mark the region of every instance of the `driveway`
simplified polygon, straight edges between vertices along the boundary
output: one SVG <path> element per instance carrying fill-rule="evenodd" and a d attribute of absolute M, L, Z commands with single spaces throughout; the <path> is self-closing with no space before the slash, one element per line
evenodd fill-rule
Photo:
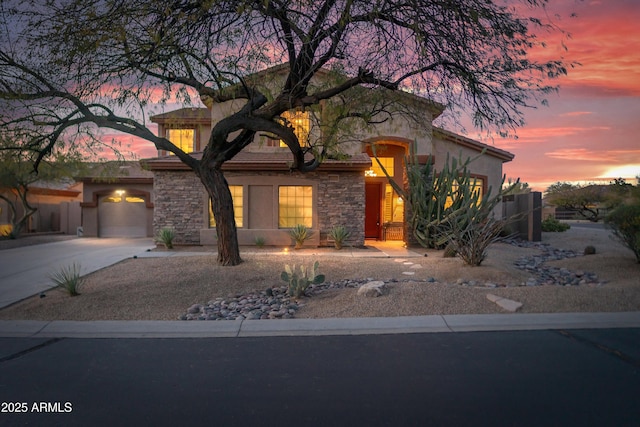
<path fill-rule="evenodd" d="M 132 256 L 144 254 L 146 250 L 155 247 L 151 238 L 132 239 L 118 238 L 81 238 L 44 244 L 0 250 L 0 308 L 47 290 L 54 286 L 49 276 L 61 268 L 75 263 L 80 265 L 82 274 L 84 275 L 114 264 Z"/>

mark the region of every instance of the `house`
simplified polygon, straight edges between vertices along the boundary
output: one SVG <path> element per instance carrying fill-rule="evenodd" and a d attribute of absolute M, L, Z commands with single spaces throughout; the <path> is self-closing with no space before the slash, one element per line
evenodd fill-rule
<path fill-rule="evenodd" d="M 432 161 L 437 169 L 442 167 L 448 156 L 467 158 L 484 154 L 470 165 L 471 173 L 480 191 L 485 192 L 490 188 L 498 189 L 502 181 L 502 164 L 513 159 L 513 154 L 433 126 L 431 122 L 443 112 L 444 107 L 412 94 L 403 92 L 398 94 L 407 109 L 421 118 L 422 126 L 399 114 L 384 122 L 369 126 L 361 132 L 358 139 L 339 145 L 343 155 L 325 160 L 316 170 L 304 174 L 290 169 L 291 153 L 283 143 L 269 135 L 257 135 L 250 145 L 222 166 L 232 194 L 240 245 L 253 245 L 258 237 L 268 245 L 290 245 L 292 241 L 288 231 L 299 223 L 313 229 L 313 236 L 306 244 L 312 246 L 330 245 L 329 231 L 335 226 L 344 225 L 351 233 L 348 244 L 364 245 L 366 239 L 402 240 L 412 244 L 412 235 L 408 229 L 408 210 L 390 185 L 374 154 L 392 178 L 402 186 L 406 186 L 404 159 L 412 151 L 420 162 Z M 171 227 L 175 229 L 177 243 L 211 245 L 216 243 L 215 222 L 211 213 L 209 197 L 196 175 L 174 156 L 160 151 L 158 158 L 145 160 L 144 164 L 153 174 L 153 228 Z M 200 156 L 215 123 L 240 106 L 237 100 L 219 104 L 210 103 L 207 108 L 183 109 L 151 117 L 151 121 L 158 124 L 158 132 L 196 157 Z M 293 125 L 299 139 L 306 143 L 322 137 L 322 126 L 315 126 L 311 114 L 322 119 L 331 105 L 323 104 L 314 112 L 293 110 L 283 115 Z"/>
<path fill-rule="evenodd" d="M 37 181 L 28 186 L 27 200 L 30 206 L 37 210 L 29 217 L 26 227 L 21 231 L 25 233 L 42 233 L 51 232 L 76 233 L 76 225 L 80 225 L 79 209 L 73 210 L 73 206 L 79 204 L 82 191 L 81 185 L 75 182 L 47 182 Z M 8 234 L 11 230 L 11 210 L 7 201 L 0 199 L 0 235 Z M 24 215 L 24 210 L 15 189 L 0 189 L 0 194 L 9 199 L 16 208 L 17 217 Z"/>
<path fill-rule="evenodd" d="M 82 201 L 80 205 L 82 212 L 82 222 L 81 235 L 88 237 L 153 237 L 153 174 L 149 171 L 145 170 L 140 162 L 109 162 L 93 165 L 90 171 L 75 179 L 82 184 Z"/>
<path fill-rule="evenodd" d="M 438 171 L 449 157 L 467 158 L 481 156 L 470 165 L 472 177 L 481 192 L 499 188 L 502 181 L 502 165 L 515 157 L 510 153 L 431 125 L 444 110 L 443 106 L 410 93 L 394 92 L 403 109 L 420 120 L 412 120 L 401 114 L 366 128 L 339 145 L 340 154 L 325 160 L 314 172 L 302 173 L 290 169 L 292 157 L 288 148 L 273 136 L 261 134 L 246 148 L 222 166 L 232 194 L 240 245 L 253 245 L 259 237 L 268 245 L 291 245 L 289 229 L 301 223 L 313 230 L 312 238 L 305 243 L 311 246 L 331 245 L 329 233 L 334 226 L 343 225 L 351 232 L 347 245 L 364 245 L 366 239 L 400 240 L 411 244 L 413 237 L 408 224 L 409 209 L 391 186 L 380 164 L 400 186 L 406 186 L 404 158 L 413 152 L 420 163 L 432 162 Z M 81 212 L 81 233 L 88 237 L 151 237 L 162 227 L 170 227 L 176 230 L 176 244 L 216 245 L 215 221 L 211 212 L 209 197 L 196 175 L 172 153 L 159 151 L 157 158 L 134 162 L 102 165 L 77 179 L 80 193 L 74 193 Z M 200 156 L 209 139 L 213 125 L 242 104 L 235 101 L 199 108 L 184 108 L 150 117 L 158 126 L 158 132 L 195 157 Z M 314 111 L 292 110 L 282 115 L 292 124 L 302 143 L 310 143 L 324 137 L 322 120 L 332 108 L 331 102 L 324 102 Z M 284 68 L 277 67 L 250 77 L 258 79 Z M 65 226 L 68 233 L 75 234 L 76 226 Z"/>

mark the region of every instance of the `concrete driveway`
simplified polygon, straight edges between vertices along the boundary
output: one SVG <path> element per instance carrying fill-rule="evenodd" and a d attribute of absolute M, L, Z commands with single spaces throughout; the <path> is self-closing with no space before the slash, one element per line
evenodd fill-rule
<path fill-rule="evenodd" d="M 0 308 L 47 290 L 54 286 L 49 276 L 61 268 L 75 263 L 81 266 L 82 276 L 136 255 L 144 254 L 146 250 L 155 247 L 151 238 L 130 239 L 122 238 L 80 238 L 71 240 L 0 250 Z"/>

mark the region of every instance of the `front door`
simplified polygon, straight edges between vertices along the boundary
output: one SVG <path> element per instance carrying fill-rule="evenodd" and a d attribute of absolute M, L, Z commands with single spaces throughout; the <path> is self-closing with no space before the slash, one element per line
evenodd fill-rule
<path fill-rule="evenodd" d="M 365 238 L 380 238 L 381 224 L 381 220 L 380 211 L 381 203 L 382 183 L 365 183 Z"/>

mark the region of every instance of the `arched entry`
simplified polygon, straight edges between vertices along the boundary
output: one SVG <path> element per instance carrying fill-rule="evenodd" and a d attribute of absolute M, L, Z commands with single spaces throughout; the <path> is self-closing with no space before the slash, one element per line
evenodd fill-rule
<path fill-rule="evenodd" d="M 403 142 L 391 140 L 382 140 L 366 144 L 365 151 L 371 158 L 372 166 L 365 174 L 365 238 L 371 238 L 387 240 L 404 240 L 403 234 L 405 217 L 404 202 L 394 190 L 384 171 L 400 186 L 404 186 L 404 159 L 408 151 L 408 142 Z"/>

